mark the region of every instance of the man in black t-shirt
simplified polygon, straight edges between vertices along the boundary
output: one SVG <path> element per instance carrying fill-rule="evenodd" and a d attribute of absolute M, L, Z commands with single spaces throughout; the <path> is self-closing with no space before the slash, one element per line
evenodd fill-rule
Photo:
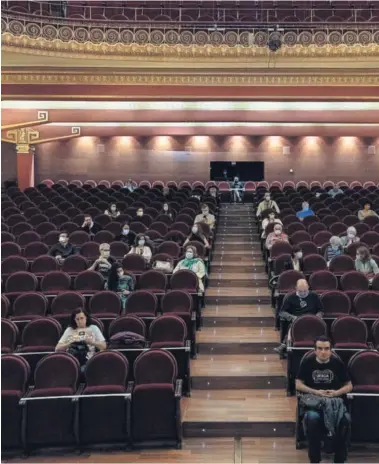
<path fill-rule="evenodd" d="M 296 388 L 299 392 L 328 398 L 339 397 L 343 397 L 352 390 L 352 384 L 349 378 L 346 368 L 342 362 L 338 357 L 332 356 L 330 340 L 324 336 L 320 336 L 315 343 L 315 356 L 309 355 L 301 362 L 296 381 Z M 325 433 L 325 429 L 323 417 L 321 411 L 311 410 L 307 410 L 304 416 L 304 424 L 308 440 L 308 454 L 310 463 L 317 463 L 321 462 L 321 442 Z M 341 420 L 334 441 L 334 448 L 335 456 L 333 462 L 338 463 L 345 462 L 347 457 L 347 438 L 350 422 L 349 414 L 345 414 Z"/>

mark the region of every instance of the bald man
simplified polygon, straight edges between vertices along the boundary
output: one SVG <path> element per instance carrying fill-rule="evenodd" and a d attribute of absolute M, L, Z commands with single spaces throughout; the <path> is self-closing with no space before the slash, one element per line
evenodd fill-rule
<path fill-rule="evenodd" d="M 283 302 L 279 315 L 280 319 L 290 324 L 298 317 L 307 314 L 313 314 L 323 318 L 323 308 L 322 303 L 318 294 L 309 290 L 309 285 L 305 279 L 298 279 L 296 287 L 296 292 L 294 293 L 287 294 Z M 274 350 L 280 353 L 278 354 L 283 354 L 286 348 L 286 344 L 283 342 L 279 347 Z"/>

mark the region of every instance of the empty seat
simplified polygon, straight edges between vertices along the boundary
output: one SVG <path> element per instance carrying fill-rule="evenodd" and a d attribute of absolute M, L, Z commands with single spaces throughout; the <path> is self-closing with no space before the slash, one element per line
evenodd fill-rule
<path fill-rule="evenodd" d="M 134 273 L 139 273 L 143 272 L 146 268 L 146 263 L 145 259 L 141 256 L 136 254 L 129 254 L 123 258 L 122 265 L 124 269 L 130 271 Z"/>
<path fill-rule="evenodd" d="M 84 257 L 89 260 L 93 260 L 98 259 L 99 255 L 99 245 L 100 244 L 90 241 L 83 244 L 80 249 L 80 254 Z"/>
<path fill-rule="evenodd" d="M 346 233 L 346 226 L 345 224 L 341 222 L 339 222 L 332 224 L 329 228 L 329 230 L 332 234 L 334 236 L 339 236 Z"/>
<path fill-rule="evenodd" d="M 292 341 L 294 347 L 313 347 L 315 339 L 320 336 L 327 334 L 327 327 L 325 323 L 322 319 L 317 316 L 309 314 L 307 314 L 299 317 L 294 321 L 291 327 L 291 331 Z"/>
<path fill-rule="evenodd" d="M 66 273 L 62 271 L 52 271 L 46 273 L 43 277 L 41 281 L 40 287 L 42 292 L 49 293 L 56 293 L 69 290 L 70 289 L 71 281 L 70 276 Z"/>
<path fill-rule="evenodd" d="M 7 424 L 2 429 L 1 435 L 2 445 L 2 450 L 16 450 L 22 448 L 21 432 L 22 418 L 22 408 L 19 403 L 21 399 L 25 394 L 30 373 L 29 365 L 22 357 L 9 354 L 1 357 L 1 376 L 2 380 L 1 385 L 1 416 L 2 424 Z"/>
<path fill-rule="evenodd" d="M 75 290 L 85 293 L 91 293 L 102 290 L 104 287 L 104 278 L 99 272 L 88 270 L 82 272 L 77 275 L 74 282 L 74 286 Z"/>
<path fill-rule="evenodd" d="M 350 256 L 346 255 L 339 255 L 332 258 L 332 259 L 329 264 L 329 270 L 334 273 L 337 274 L 341 275 L 345 273 L 346 272 L 352 271 L 355 269 L 355 265 L 354 261 Z"/>
<path fill-rule="evenodd" d="M 49 219 L 46 215 L 42 214 L 36 214 L 29 218 L 29 220 L 30 224 L 34 227 L 44 222 L 48 222 L 49 220 Z M 25 213 L 26 215 L 26 212 Z"/>
<path fill-rule="evenodd" d="M 354 305 L 355 311 L 358 316 L 363 318 L 376 319 L 379 317 L 379 293 L 372 291 L 366 291 L 360 293 L 355 297 L 354 301 Z"/>
<path fill-rule="evenodd" d="M 19 235 L 17 239 L 17 243 L 22 247 L 26 247 L 26 245 L 27 245 L 34 242 L 41 242 L 41 236 L 35 232 L 33 231 L 26 231 Z"/>
<path fill-rule="evenodd" d="M 95 294 L 90 298 L 89 305 L 89 310 L 91 315 L 101 319 L 105 318 L 109 319 L 118 317 L 120 315 L 122 307 L 120 298 L 118 294 L 114 292 L 110 291 L 102 291 Z"/>
<path fill-rule="evenodd" d="M 80 399 L 80 414 L 79 419 L 80 441 L 82 445 L 90 444 L 109 443 L 126 443 L 128 439 L 126 423 L 128 418 L 127 397 L 127 381 L 129 370 L 128 360 L 120 353 L 108 351 L 103 351 L 94 355 L 86 364 L 85 372 L 86 386 Z M 99 397 L 88 395 L 104 395 Z M 122 396 L 123 392 L 126 396 Z M 99 417 L 103 418 L 99 421 Z"/>
<path fill-rule="evenodd" d="M 54 353 L 46 356 L 38 362 L 35 372 L 35 386 L 29 397 L 36 399 L 28 402 L 25 415 L 25 443 L 28 449 L 42 448 L 52 446 L 73 446 L 76 442 L 74 430 L 76 404 L 68 397 L 75 394 L 79 377 L 80 368 L 79 363 L 73 356 L 65 353 Z M 51 397 L 59 397 L 54 399 Z"/>
<path fill-rule="evenodd" d="M 25 257 L 26 258 L 30 260 L 34 259 L 42 255 L 46 255 L 47 254 L 49 249 L 47 245 L 42 242 L 38 241 L 36 242 L 32 242 L 26 245 L 23 253 Z"/>
<path fill-rule="evenodd" d="M 157 441 L 161 444 L 179 445 L 181 440 L 180 411 L 180 391 L 176 392 L 177 364 L 172 354 L 162 350 L 150 350 L 141 354 L 134 363 L 134 370 L 135 386 L 133 392 L 132 408 L 131 435 L 132 444 Z M 145 427 L 148 422 L 149 428 Z"/>
<path fill-rule="evenodd" d="M 323 293 L 321 297 L 321 301 L 323 306 L 324 318 L 334 318 L 345 315 L 349 314 L 352 306 L 351 301 L 346 293 L 342 292 L 338 290 L 334 290 Z"/>
<path fill-rule="evenodd" d="M 77 255 L 71 255 L 65 259 L 62 268 L 63 271 L 66 272 L 71 275 L 75 275 L 88 269 L 88 263 L 87 261 L 83 256 Z"/>
<path fill-rule="evenodd" d="M 31 265 L 31 272 L 37 275 L 43 275 L 49 272 L 57 270 L 58 265 L 56 259 L 49 255 L 43 255 L 34 259 L 34 260 Z"/>
<path fill-rule="evenodd" d="M 321 255 L 317 254 L 313 254 L 311 255 L 305 256 L 303 260 L 303 270 L 305 274 L 311 274 L 314 272 L 318 271 L 327 270 L 327 264 L 325 260 Z"/>
<path fill-rule="evenodd" d="M 379 351 L 379 318 L 373 323 L 372 328 L 372 336 L 374 348 Z"/>
<path fill-rule="evenodd" d="M 3 262 L 2 261 L 1 271 L 2 275 L 8 275 L 21 271 L 27 271 L 28 267 L 28 261 L 24 258 L 20 256 L 10 256 L 6 258 L 5 258 Z"/>
<path fill-rule="evenodd" d="M 75 246 L 80 248 L 83 244 L 90 241 L 90 237 L 89 234 L 84 231 L 80 230 L 79 230 L 70 234 L 70 242 Z"/>
<path fill-rule="evenodd" d="M 184 269 L 176 272 L 172 275 L 170 283 L 172 290 L 182 290 L 186 291 L 190 293 L 198 293 L 199 285 L 198 279 L 197 275 L 193 272 L 189 270 L 184 270 Z"/>
<path fill-rule="evenodd" d="M 127 347 L 134 348 L 142 348 L 145 346 L 146 330 L 146 325 L 144 321 L 140 318 L 136 316 L 130 315 L 119 317 L 113 320 L 109 326 L 109 337 L 110 339 L 109 348 L 112 349 L 120 348 L 120 345 L 118 341 L 112 339 L 112 336 L 125 332 L 128 332 L 136 334 L 141 337 L 132 342 Z"/>
<path fill-rule="evenodd" d="M 110 232 L 106 230 L 102 230 L 104 231 L 100 231 L 93 237 L 93 241 L 99 244 L 104 243 L 111 243 L 115 238 L 115 236 Z"/>
<path fill-rule="evenodd" d="M 67 291 L 59 294 L 55 297 L 52 303 L 51 310 L 51 315 L 55 318 L 64 326 L 68 324 L 70 317 L 73 311 L 78 308 L 85 308 L 85 299 L 80 293 L 71 291 Z"/>
<path fill-rule="evenodd" d="M 370 249 L 374 247 L 375 245 L 379 244 L 379 234 L 375 232 L 371 231 L 369 232 L 367 232 L 362 235 L 361 234 L 360 241 L 361 243 L 367 245 Z"/>
<path fill-rule="evenodd" d="M 352 303 L 354 300 L 355 296 L 359 293 L 363 291 L 367 291 L 369 288 L 369 282 L 367 278 L 363 273 L 356 271 L 351 271 L 342 275 L 340 282 L 341 288 L 349 297 Z"/>
<path fill-rule="evenodd" d="M 1 352 L 2 354 L 6 353 L 10 353 L 14 351 L 18 337 L 19 332 L 17 327 L 15 323 L 7 319 L 2 318 L 1 323 Z"/>
<path fill-rule="evenodd" d="M 326 244 L 330 242 L 329 241 L 332 236 L 332 234 L 328 231 L 324 230 L 326 231 L 321 231 L 317 233 L 313 236 L 313 241 L 316 245 L 317 247 L 321 247 Z"/>
<path fill-rule="evenodd" d="M 43 237 L 43 241 L 47 246 L 51 247 L 57 243 L 59 238 L 60 232 L 57 230 L 53 230 L 49 232 Z"/>
<path fill-rule="evenodd" d="M 331 326 L 331 332 L 334 344 L 334 348 L 355 349 L 367 349 L 368 347 L 367 343 L 368 333 L 366 324 L 360 319 L 354 316 L 348 315 L 337 318 Z"/>
<path fill-rule="evenodd" d="M 22 345 L 20 349 L 21 353 L 34 352 L 43 352 L 54 351 L 57 344 L 62 334 L 62 328 L 58 321 L 52 318 L 46 317 L 41 317 L 30 321 L 25 327 L 22 334 Z"/>
<path fill-rule="evenodd" d="M 6 288 L 5 286 L 6 293 L 11 294 L 15 297 L 20 293 L 27 292 L 36 291 L 38 283 L 38 281 L 35 275 L 28 272 L 20 271 L 16 272 L 9 276 L 6 282 Z"/>
<path fill-rule="evenodd" d="M 276 259 L 278 257 L 283 254 L 292 254 L 292 247 L 290 243 L 282 241 L 279 241 L 274 243 L 270 251 L 270 256 L 272 260 Z"/>
<path fill-rule="evenodd" d="M 311 237 L 309 233 L 303 230 L 299 230 L 291 235 L 290 237 L 290 241 L 293 245 L 297 245 L 302 242 L 309 241 L 311 241 Z"/>
<path fill-rule="evenodd" d="M 159 245 L 157 252 L 160 253 L 164 253 L 169 255 L 173 257 L 174 259 L 179 257 L 181 253 L 181 249 L 177 242 L 176 243 L 172 241 L 165 241 Z"/>
<path fill-rule="evenodd" d="M 350 360 L 348 367 L 349 374 L 353 385 L 353 393 L 379 393 L 379 352 L 373 351 L 363 351 L 355 354 Z M 377 416 L 377 409 L 375 413 Z"/>
<path fill-rule="evenodd" d="M 298 244 L 298 245 L 301 250 L 303 254 L 303 257 L 312 254 L 317 254 L 318 252 L 317 246 L 312 242 L 308 241 L 304 242 L 302 242 Z"/>
<path fill-rule="evenodd" d="M 11 318 L 14 322 L 21 321 L 28 321 L 37 318 L 45 316 L 48 306 L 48 302 L 45 296 L 39 293 L 35 292 L 25 292 L 17 297 L 14 302 L 13 307 L 13 314 Z"/>
<path fill-rule="evenodd" d="M 125 314 L 130 315 L 135 315 L 139 317 L 155 317 L 158 305 L 158 300 L 154 293 L 148 291 L 142 290 L 138 290 L 131 294 L 130 294 L 126 302 L 125 310 Z"/>
<path fill-rule="evenodd" d="M 14 235 L 7 231 L 2 230 L 1 235 L 1 241 L 2 245 L 8 242 L 12 243 L 16 240 Z"/>
<path fill-rule="evenodd" d="M 12 234 L 17 237 L 24 233 L 25 232 L 32 231 L 33 229 L 33 228 L 29 223 L 25 222 L 19 222 L 19 223 L 12 226 L 11 229 Z"/>
<path fill-rule="evenodd" d="M 1 244 L 1 255 L 2 259 L 12 256 L 22 255 L 21 254 L 21 250 L 20 246 L 13 242 L 6 242 Z"/>
<path fill-rule="evenodd" d="M 122 260 L 124 257 L 129 251 L 129 246 L 125 243 L 121 241 L 113 241 L 110 245 L 110 255 L 114 257 L 114 258 L 118 260 Z"/>
<path fill-rule="evenodd" d="M 59 230 L 67 232 L 69 235 L 78 230 L 79 226 L 75 223 L 70 221 L 67 221 L 63 223 L 59 226 Z"/>
<path fill-rule="evenodd" d="M 151 343 L 151 348 L 184 347 L 187 339 L 187 328 L 183 319 L 172 314 L 166 314 L 157 318 L 151 323 L 149 333 L 149 339 Z"/>
<path fill-rule="evenodd" d="M 167 277 L 164 272 L 156 270 L 148 270 L 143 273 L 140 277 L 139 282 L 139 288 L 144 290 L 148 290 L 155 293 L 165 293 L 167 285 Z"/>
<path fill-rule="evenodd" d="M 326 291 L 336 290 L 338 286 L 338 281 L 335 275 L 329 271 L 324 270 L 320 271 L 317 271 L 311 274 L 309 282 L 310 286 L 312 290 L 318 293 L 322 293 Z"/>
<path fill-rule="evenodd" d="M 2 318 L 6 318 L 8 316 L 10 308 L 10 304 L 9 300 L 5 295 L 1 295 L 1 316 Z"/>

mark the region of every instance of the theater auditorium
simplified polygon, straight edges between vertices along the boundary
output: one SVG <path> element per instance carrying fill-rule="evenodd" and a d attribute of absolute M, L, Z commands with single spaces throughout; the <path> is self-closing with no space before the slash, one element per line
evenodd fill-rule
<path fill-rule="evenodd" d="M 1 459 L 17 463 L 246 463 L 379 462 L 379 1 L 263 1 L 225 0 L 25 1 L 1 0 L 2 77 L 1 158 Z"/>

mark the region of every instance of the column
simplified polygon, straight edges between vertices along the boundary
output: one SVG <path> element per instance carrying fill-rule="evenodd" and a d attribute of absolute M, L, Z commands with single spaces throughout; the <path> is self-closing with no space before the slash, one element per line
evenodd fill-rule
<path fill-rule="evenodd" d="M 34 150 L 27 144 L 22 145 L 16 145 L 17 157 L 17 173 L 18 185 L 21 191 L 25 189 L 25 188 L 34 186 Z"/>

